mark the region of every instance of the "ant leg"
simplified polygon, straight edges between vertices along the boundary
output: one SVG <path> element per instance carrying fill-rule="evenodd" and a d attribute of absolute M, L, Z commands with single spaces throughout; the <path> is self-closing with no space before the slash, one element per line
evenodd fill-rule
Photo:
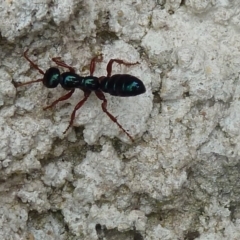
<path fill-rule="evenodd" d="M 43 108 L 43 110 L 47 110 L 47 109 L 51 108 L 57 104 L 58 102 L 66 100 L 71 97 L 75 90 L 76 89 L 73 89 L 70 91 L 65 95 L 56 100 L 51 104 Z"/>
<path fill-rule="evenodd" d="M 44 75 L 44 71 L 39 68 L 38 65 L 32 62 L 27 55 L 27 53 L 29 49 L 27 49 L 24 53 L 24 55 L 25 59 L 29 62 L 32 67 L 39 71 L 39 74 L 40 72 L 43 76 Z"/>
<path fill-rule="evenodd" d="M 62 59 L 61 61 L 61 57 L 54 57 L 56 58 L 52 58 L 52 62 L 53 61 L 58 65 L 62 67 L 68 68 L 70 72 L 75 73 L 75 72 L 74 68 L 73 68 L 65 63 Z"/>
<path fill-rule="evenodd" d="M 101 100 L 103 101 L 102 104 L 102 108 L 103 112 L 105 112 L 113 122 L 117 124 L 120 129 L 130 138 L 133 143 L 134 141 L 130 134 L 119 124 L 117 120 L 112 114 L 108 112 L 107 107 L 107 101 L 104 95 L 101 91 L 95 91 L 96 96 Z"/>
<path fill-rule="evenodd" d="M 110 77 L 112 72 L 112 64 L 115 62 L 119 64 L 122 64 L 126 66 L 130 66 L 135 65 L 140 63 L 138 62 L 134 63 L 126 62 L 120 59 L 110 59 L 110 60 L 107 65 L 107 77 Z"/>
<path fill-rule="evenodd" d="M 93 76 L 94 71 L 95 71 L 96 62 L 101 62 L 103 59 L 103 55 L 101 54 L 97 56 L 96 56 L 93 58 L 92 59 L 90 63 L 90 76 Z"/>
<path fill-rule="evenodd" d="M 75 118 L 76 111 L 83 106 L 83 105 L 90 95 L 91 93 L 91 91 L 85 91 L 84 93 L 84 97 L 75 107 L 71 115 L 71 118 L 68 126 L 64 132 L 62 133 L 65 134 L 72 125 Z"/>

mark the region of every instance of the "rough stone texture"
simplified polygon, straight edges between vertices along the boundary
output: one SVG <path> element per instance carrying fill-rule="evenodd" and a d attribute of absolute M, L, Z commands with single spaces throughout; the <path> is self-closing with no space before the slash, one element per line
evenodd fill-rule
<path fill-rule="evenodd" d="M 229 1 L 211 0 L 158 0 L 125 0 L 121 1 L 105 0 L 75 0 L 53 1 L 48 0 L 18 1 L 7 0 L 1 2 L 0 11 L 1 53 L 0 82 L 0 240 L 37 239 L 131 240 L 152 239 L 171 240 L 203 240 L 240 239 L 240 174 L 239 156 L 240 152 L 240 81 L 239 77 L 240 55 L 240 2 L 236 0 Z M 83 96 L 83 91 L 77 90 L 71 98 L 46 111 L 41 109 L 66 93 L 60 86 L 56 89 L 48 89 L 38 83 L 15 89 L 13 82 L 25 82 L 43 77 L 23 57 L 23 51 L 29 48 L 28 56 L 44 71 L 54 64 L 50 58 L 58 56 L 86 77 L 89 73 L 89 63 L 92 57 L 101 53 L 105 59 L 96 66 L 95 76 L 105 76 L 107 62 L 112 58 L 119 58 L 131 62 L 141 62 L 137 65 L 128 67 L 113 64 L 113 73 L 128 73 L 139 77 L 146 85 L 146 93 L 135 97 L 123 98 L 106 95 L 109 110 L 136 141 L 132 144 L 126 135 L 102 112 L 101 102 L 93 93 L 82 108 L 77 112 L 73 128 L 63 135 L 73 109 Z"/>

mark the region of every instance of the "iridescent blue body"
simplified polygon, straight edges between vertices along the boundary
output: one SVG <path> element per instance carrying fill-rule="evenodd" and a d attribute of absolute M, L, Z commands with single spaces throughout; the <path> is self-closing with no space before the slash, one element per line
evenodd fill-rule
<path fill-rule="evenodd" d="M 93 76 L 83 77 L 74 73 L 68 72 L 64 72 L 66 73 L 61 74 L 60 82 L 59 82 L 64 89 L 69 90 L 76 88 L 78 88 L 84 91 L 84 90 L 95 91 L 99 89 L 99 85 L 98 78 Z"/>
<path fill-rule="evenodd" d="M 55 88 L 59 83 L 64 89 L 69 90 L 77 88 L 84 90 L 94 91 L 99 90 L 109 94 L 115 96 L 125 97 L 134 96 L 144 93 L 146 90 L 144 85 L 141 80 L 140 80 L 134 76 L 127 74 L 117 74 L 110 77 L 100 77 L 100 78 L 92 76 L 83 77 L 75 73 L 69 72 L 65 72 L 61 74 L 57 68 L 51 68 L 48 69 L 44 75 L 43 82 L 44 85 L 49 88 Z"/>
<path fill-rule="evenodd" d="M 134 76 L 126 74 L 115 74 L 117 75 L 113 75 L 110 77 L 103 77 L 100 82 L 100 90 L 106 93 L 109 93 L 110 95 L 124 97 L 135 96 L 144 93 L 146 90 L 144 85 L 141 80 L 140 80 Z"/>
<path fill-rule="evenodd" d="M 59 84 L 66 90 L 71 90 L 77 88 L 82 89 L 83 91 L 87 89 L 87 90 L 94 91 L 99 89 L 99 85 L 98 78 L 96 77 L 91 76 L 87 77 L 83 77 L 75 73 L 71 72 L 65 72 L 61 74 L 60 73 L 59 69 L 54 67 L 50 67 L 45 73 L 43 79 L 43 84 L 48 88 L 55 88 Z"/>
<path fill-rule="evenodd" d="M 114 123 L 116 123 L 121 130 L 133 141 L 134 141 L 130 134 L 119 124 L 117 120 L 112 114 L 108 112 L 107 107 L 107 101 L 105 97 L 103 92 L 108 93 L 113 96 L 126 97 L 135 96 L 144 93 L 146 90 L 144 85 L 142 81 L 136 77 L 128 74 L 116 74 L 111 76 L 112 69 L 112 65 L 114 62 L 128 66 L 139 64 L 138 62 L 134 63 L 129 63 L 124 61 L 120 59 L 112 59 L 108 62 L 107 69 L 107 76 L 97 77 L 93 76 L 94 71 L 96 62 L 102 62 L 102 56 L 98 57 L 94 57 L 91 61 L 90 66 L 90 75 L 85 77 L 76 74 L 74 69 L 59 58 L 51 58 L 59 66 L 67 68 L 69 71 L 61 74 L 58 68 L 54 67 L 50 67 L 45 73 L 33 62 L 28 58 L 27 54 L 28 50 L 24 51 L 24 57 L 30 62 L 31 66 L 38 70 L 43 76 L 43 78 L 28 82 L 24 83 L 16 84 L 17 87 L 29 84 L 36 82 L 42 82 L 46 88 L 56 88 L 59 84 L 66 90 L 68 90 L 68 93 L 56 100 L 51 104 L 44 108 L 44 110 L 52 107 L 58 103 L 58 102 L 63 101 L 71 97 L 75 90 L 76 89 L 81 89 L 84 93 L 84 97 L 75 107 L 71 115 L 71 119 L 69 124 L 67 128 L 64 133 L 72 126 L 75 116 L 76 111 L 80 109 L 93 91 L 102 102 L 102 109 Z"/>

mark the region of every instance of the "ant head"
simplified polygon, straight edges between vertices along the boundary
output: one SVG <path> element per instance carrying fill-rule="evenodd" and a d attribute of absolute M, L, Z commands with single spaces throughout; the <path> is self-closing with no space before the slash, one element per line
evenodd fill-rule
<path fill-rule="evenodd" d="M 58 87 L 56 86 L 60 83 L 61 77 L 61 75 L 59 69 L 54 67 L 49 68 L 47 71 L 46 71 L 44 75 L 43 82 L 44 86 L 46 86 L 48 88 L 53 88 Z"/>

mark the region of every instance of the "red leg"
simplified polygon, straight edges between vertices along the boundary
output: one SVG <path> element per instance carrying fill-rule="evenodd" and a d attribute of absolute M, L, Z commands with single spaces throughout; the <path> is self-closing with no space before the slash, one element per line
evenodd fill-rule
<path fill-rule="evenodd" d="M 110 60 L 107 65 L 107 77 L 110 77 L 112 72 L 112 64 L 115 62 L 119 64 L 122 64 L 126 66 L 130 66 L 134 65 L 139 64 L 139 62 L 133 63 L 126 62 L 120 59 L 110 59 Z"/>
<path fill-rule="evenodd" d="M 70 72 L 75 73 L 75 72 L 74 68 L 73 68 L 65 63 L 62 59 L 61 61 L 61 57 L 54 57 L 56 58 L 52 58 L 52 62 L 53 61 L 58 65 L 62 67 L 68 68 Z"/>
<path fill-rule="evenodd" d="M 43 110 L 45 110 L 51 108 L 57 104 L 58 102 L 66 100 L 71 97 L 75 90 L 76 89 L 74 89 L 70 91 L 65 95 L 56 100 L 51 104 L 43 108 Z"/>
<path fill-rule="evenodd" d="M 120 129 L 130 138 L 132 142 L 134 142 L 133 138 L 130 135 L 118 122 L 116 118 L 111 114 L 108 112 L 107 107 L 107 101 L 104 95 L 101 91 L 95 91 L 95 93 L 98 98 L 103 101 L 102 104 L 102 108 L 103 112 L 105 112 L 113 122 L 117 124 Z"/>
<path fill-rule="evenodd" d="M 29 62 L 32 67 L 39 71 L 39 73 L 42 73 L 40 74 L 44 75 L 44 71 L 39 68 L 37 64 L 33 63 L 28 57 L 27 55 L 28 49 L 24 52 L 24 55 L 25 59 Z"/>
<path fill-rule="evenodd" d="M 87 90 L 85 93 L 84 91 L 84 97 L 75 107 L 71 115 L 71 118 L 68 126 L 64 132 L 62 133 L 65 134 L 72 125 L 75 118 L 76 111 L 83 106 L 83 105 L 90 95 L 91 93 L 91 91 L 88 92 Z"/>
<path fill-rule="evenodd" d="M 95 70 L 96 62 L 100 62 L 104 59 L 103 58 L 102 54 L 99 55 L 93 58 L 92 59 L 90 63 L 90 76 L 93 76 L 93 74 Z"/>

